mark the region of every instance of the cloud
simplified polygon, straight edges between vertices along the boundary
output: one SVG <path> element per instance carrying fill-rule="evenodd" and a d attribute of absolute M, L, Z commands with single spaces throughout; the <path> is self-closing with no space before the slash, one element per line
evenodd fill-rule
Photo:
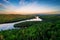
<path fill-rule="evenodd" d="M 8 7 L 10 5 L 11 6 L 15 6 L 7 0 L 2 0 L 8 4 Z"/>
<path fill-rule="evenodd" d="M 24 5 L 25 4 L 25 0 L 20 0 L 19 3 L 20 5 Z"/>
<path fill-rule="evenodd" d="M 44 13 L 49 12 L 56 11 L 55 8 L 50 7 L 46 5 L 42 5 L 42 4 L 39 5 L 36 1 L 28 2 L 24 0 L 20 0 L 19 4 L 21 5 L 19 6 L 20 5 L 16 6 L 13 6 L 9 1 L 5 0 L 4 1 L 6 2 L 10 4 L 11 5 L 6 5 L 8 6 L 1 4 L 2 5 L 6 8 L 5 11 L 11 13 L 12 12 L 18 14 L 27 14 L 40 13 Z"/>
<path fill-rule="evenodd" d="M 56 11 L 54 9 L 47 7 L 49 6 L 38 5 L 37 2 L 33 2 L 26 5 L 22 5 L 22 6 L 17 8 L 16 11 L 16 12 L 27 13 L 40 13 L 47 12 Z"/>

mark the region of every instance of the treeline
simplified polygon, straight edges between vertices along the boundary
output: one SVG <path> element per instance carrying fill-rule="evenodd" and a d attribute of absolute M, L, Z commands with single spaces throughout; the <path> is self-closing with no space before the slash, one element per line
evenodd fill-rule
<path fill-rule="evenodd" d="M 49 22 L 47 21 L 52 22 L 59 21 L 60 19 L 60 15 L 46 15 L 42 16 L 38 16 L 44 20 L 42 21 L 46 21 Z"/>

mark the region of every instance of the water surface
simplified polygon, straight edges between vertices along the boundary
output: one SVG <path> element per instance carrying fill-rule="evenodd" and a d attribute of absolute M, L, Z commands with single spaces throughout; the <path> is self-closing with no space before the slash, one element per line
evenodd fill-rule
<path fill-rule="evenodd" d="M 28 19 L 30 20 L 26 20 L 17 22 L 12 23 L 0 24 L 0 31 L 3 30 L 14 29 L 15 29 L 14 25 L 20 23 L 28 21 L 43 21 L 40 19 Z"/>

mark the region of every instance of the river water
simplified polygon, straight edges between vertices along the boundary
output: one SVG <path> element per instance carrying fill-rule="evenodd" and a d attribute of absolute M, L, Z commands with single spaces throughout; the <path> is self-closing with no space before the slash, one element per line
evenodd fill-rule
<path fill-rule="evenodd" d="M 28 19 L 30 20 L 26 20 L 17 22 L 12 23 L 0 24 L 0 31 L 3 30 L 14 29 L 15 29 L 14 26 L 16 24 L 28 21 L 42 21 L 42 19 Z"/>
<path fill-rule="evenodd" d="M 25 21 L 18 21 L 20 22 L 8 23 L 4 24 L 0 24 L 0 31 L 3 30 L 14 29 L 15 29 L 14 24 L 22 23 L 23 22 L 27 22 Z"/>

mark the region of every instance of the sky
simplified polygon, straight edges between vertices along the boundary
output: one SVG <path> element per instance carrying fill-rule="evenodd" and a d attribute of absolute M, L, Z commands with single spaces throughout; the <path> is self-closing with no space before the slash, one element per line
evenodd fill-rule
<path fill-rule="evenodd" d="M 45 14 L 43 13 L 47 14 L 45 13 L 50 14 L 48 13 L 52 14 L 54 14 L 50 12 L 60 12 L 60 0 L 0 0 L 0 14 Z"/>

